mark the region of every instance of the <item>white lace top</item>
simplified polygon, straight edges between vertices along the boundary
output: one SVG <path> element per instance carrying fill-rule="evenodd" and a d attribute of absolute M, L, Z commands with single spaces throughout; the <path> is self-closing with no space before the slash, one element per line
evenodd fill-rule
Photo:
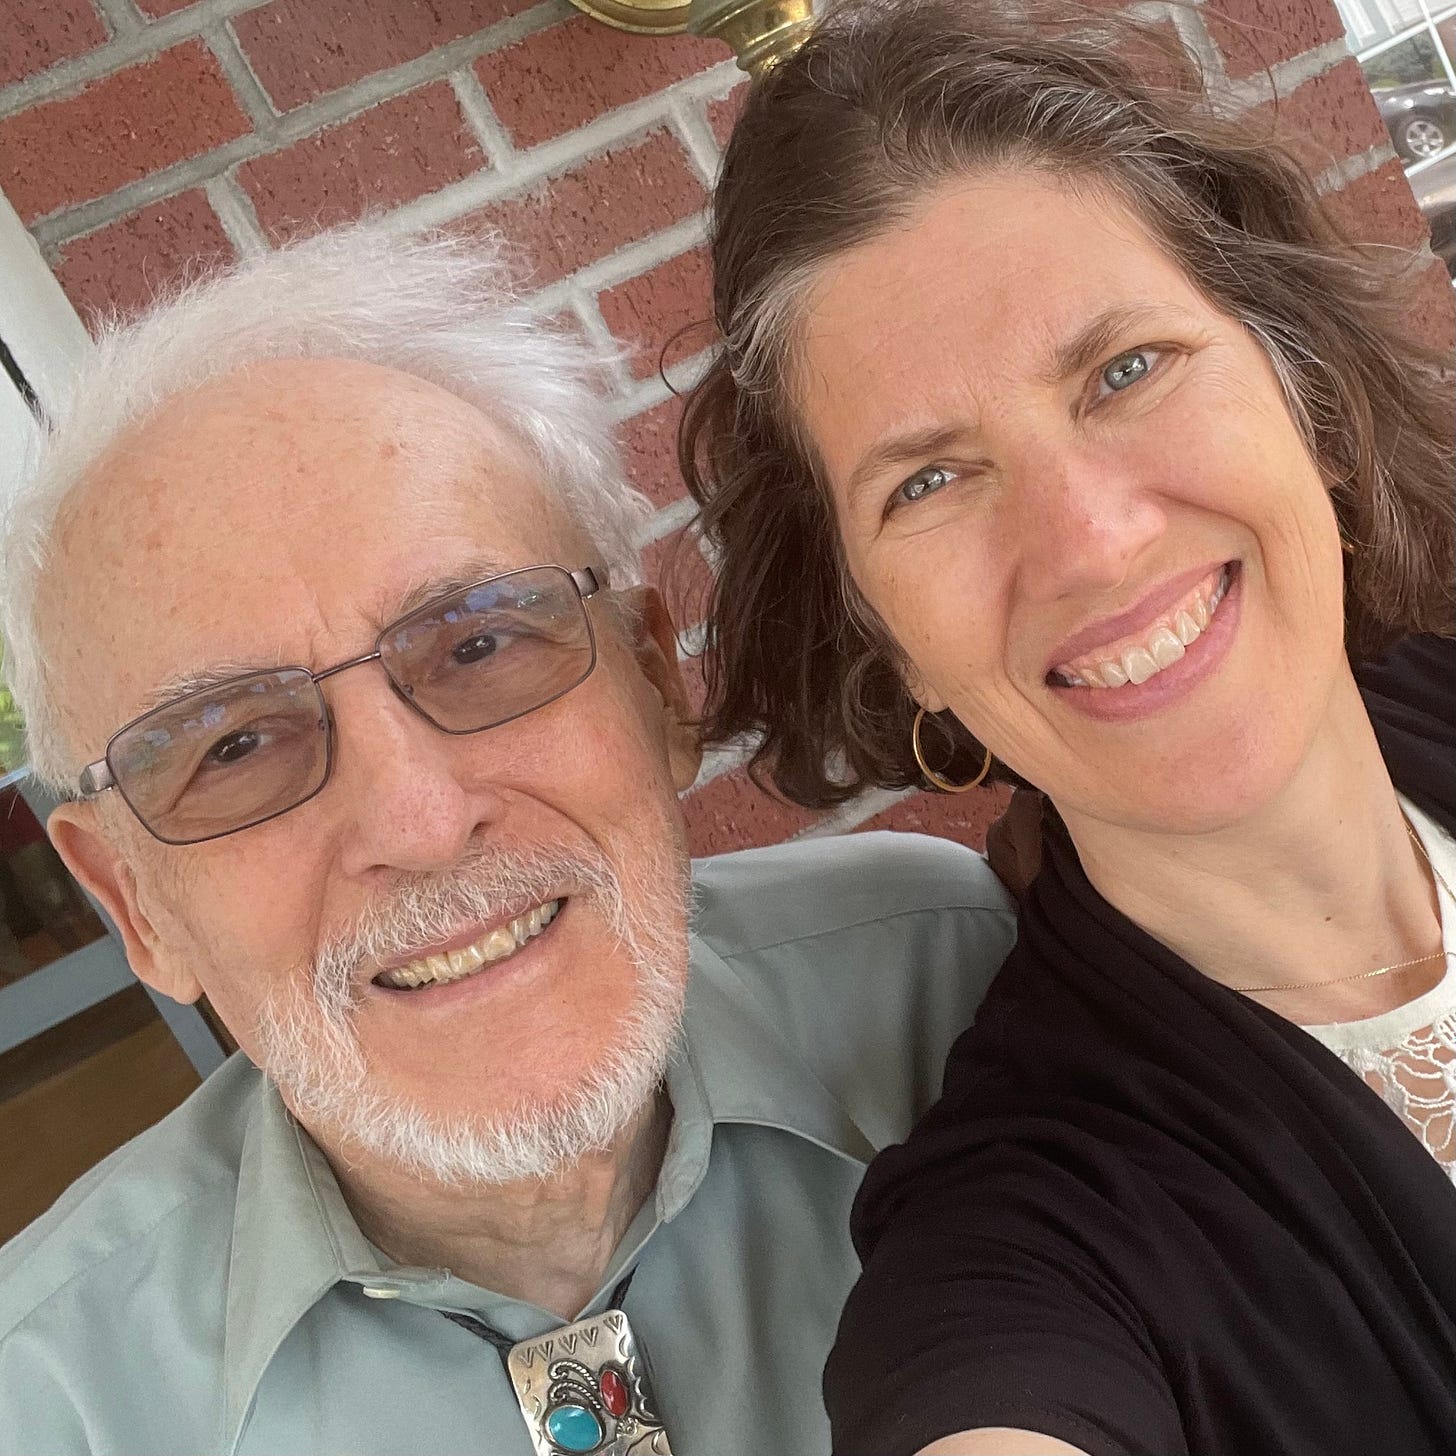
<path fill-rule="evenodd" d="M 1407 1124 L 1456 1182 L 1456 955 L 1448 955 L 1444 978 L 1425 993 L 1388 1012 L 1365 1020 L 1304 1027 L 1362 1077 Z M 1430 819 L 1403 799 L 1404 809 L 1438 875 L 1437 888 L 1445 950 L 1456 953 L 1456 905 L 1445 885 L 1456 887 L 1456 842 Z"/>

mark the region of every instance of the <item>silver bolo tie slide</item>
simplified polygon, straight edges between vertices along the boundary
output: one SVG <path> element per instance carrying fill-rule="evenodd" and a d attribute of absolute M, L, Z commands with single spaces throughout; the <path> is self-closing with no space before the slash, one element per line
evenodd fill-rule
<path fill-rule="evenodd" d="M 474 1316 L 443 1312 L 447 1318 L 492 1344 L 500 1353 L 537 1456 L 673 1456 L 652 1392 L 646 1362 L 621 1305 L 632 1276 L 630 1272 L 613 1292 L 608 1310 L 520 1342 L 513 1341 Z"/>

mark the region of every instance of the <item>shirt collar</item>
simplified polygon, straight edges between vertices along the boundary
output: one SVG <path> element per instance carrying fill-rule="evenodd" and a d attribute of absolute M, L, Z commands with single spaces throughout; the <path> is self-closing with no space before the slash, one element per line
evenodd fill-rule
<path fill-rule="evenodd" d="M 244 1138 L 229 1271 L 224 1352 L 225 1449 L 233 1450 L 265 1369 L 292 1328 L 335 1284 L 346 1281 L 373 1288 L 381 1283 L 409 1298 L 429 1300 L 466 1288 L 445 1271 L 388 1267 L 357 1227 L 326 1158 L 287 1111 L 274 1084 L 260 1078 Z M 680 1215 L 705 1177 L 717 1125 L 746 1124 L 785 1130 L 852 1162 L 867 1163 L 875 1152 L 868 1139 L 784 1035 L 743 979 L 716 950 L 694 935 L 682 1035 L 666 1076 L 674 1120 L 655 1195 L 629 1230 L 602 1288 L 609 1289 L 658 1225 Z M 481 1313 L 510 1302 L 488 1295 Z"/>

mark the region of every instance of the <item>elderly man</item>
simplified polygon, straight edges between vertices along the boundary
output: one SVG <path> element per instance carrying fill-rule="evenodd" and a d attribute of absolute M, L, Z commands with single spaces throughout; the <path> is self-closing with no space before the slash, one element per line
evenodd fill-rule
<path fill-rule="evenodd" d="M 8 1453 L 420 1453 L 802 1456 L 828 1449 L 818 1378 L 854 1265 L 846 1216 L 865 1162 L 935 1096 L 944 1054 L 1012 941 L 1010 905 L 978 857 L 948 844 L 896 835 L 806 842 L 699 864 L 691 892 L 677 798 L 699 767 L 670 625 L 657 593 L 634 585 L 641 501 L 622 480 L 588 358 L 511 300 L 490 255 L 459 244 L 407 244 L 362 231 L 325 236 L 207 281 L 102 344 L 5 520 L 1 624 L 39 775 L 70 793 L 50 824 L 59 852 L 114 919 L 138 977 L 184 1002 L 205 992 L 244 1050 L 162 1123 L 105 1161 L 0 1254 L 0 1449 Z"/>

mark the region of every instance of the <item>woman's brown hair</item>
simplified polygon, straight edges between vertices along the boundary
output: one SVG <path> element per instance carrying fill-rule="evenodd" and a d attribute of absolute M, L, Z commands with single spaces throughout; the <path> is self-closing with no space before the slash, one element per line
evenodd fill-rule
<path fill-rule="evenodd" d="M 1218 309 L 1241 321 L 1270 356 L 1292 413 L 1327 481 L 1347 546 L 1346 641 L 1357 660 L 1407 631 L 1451 632 L 1456 615 L 1456 505 L 1452 482 L 1451 400 L 1441 358 L 1402 333 L 1400 282 L 1411 271 L 1346 242 L 1321 208 L 1314 183 L 1262 127 L 1219 114 L 1182 49 L 1162 28 L 1072 5 L 976 0 L 860 0 L 829 13 L 801 49 L 752 86 L 728 147 L 713 206 L 714 313 L 723 344 L 689 400 L 679 438 L 680 459 L 719 569 L 711 599 L 706 734 L 716 740 L 760 734 L 753 765 L 793 801 L 817 807 L 838 803 L 866 787 L 922 784 L 909 744 L 915 705 L 904 685 L 901 658 L 845 571 L 831 505 L 791 397 L 797 327 L 805 294 L 829 259 L 886 231 L 944 181 L 984 168 L 1028 168 L 1110 190 L 1126 201 Z M 961 734 L 949 777 L 974 774 L 981 752 Z"/>

